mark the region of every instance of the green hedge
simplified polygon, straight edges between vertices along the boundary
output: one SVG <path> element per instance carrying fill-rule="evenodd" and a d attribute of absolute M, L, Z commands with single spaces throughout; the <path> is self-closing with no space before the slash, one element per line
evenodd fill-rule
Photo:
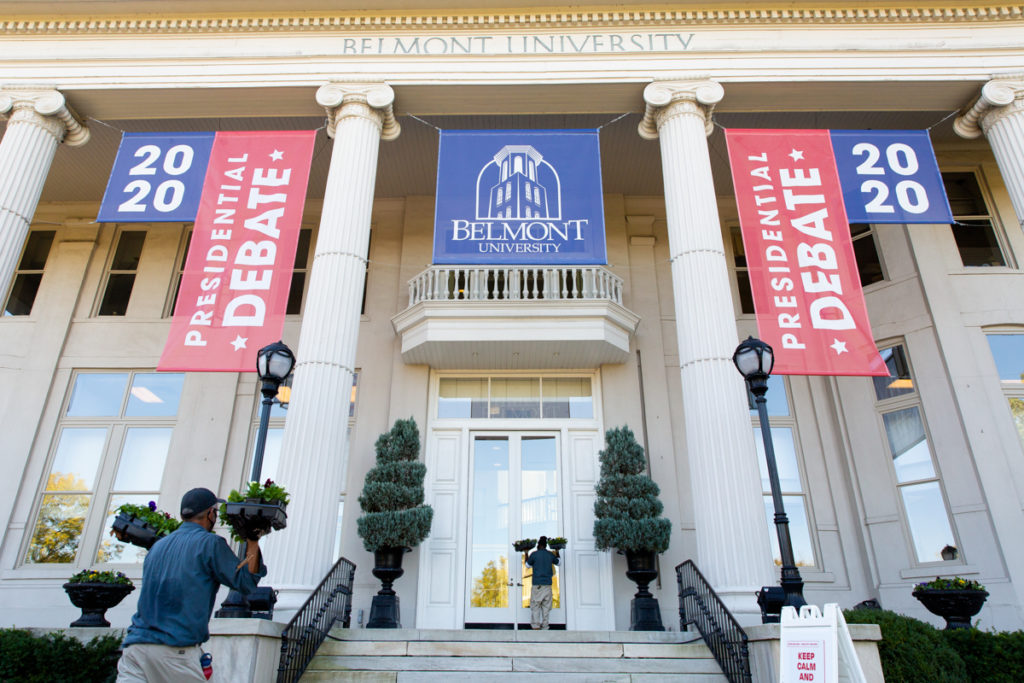
<path fill-rule="evenodd" d="M 870 609 L 844 611 L 846 621 L 851 624 L 875 623 L 880 626 L 883 639 L 878 645 L 881 662 L 886 681 L 905 683 L 1016 683 L 1024 680 L 1024 632 L 990 632 L 974 629 L 940 630 L 924 622 L 886 610 Z"/>
<path fill-rule="evenodd" d="M 85 644 L 74 638 L 58 632 L 37 636 L 24 629 L 1 629 L 0 634 L 0 681 L 17 681 L 21 683 L 103 683 L 115 680 L 121 638 L 113 635 L 99 636 Z"/>

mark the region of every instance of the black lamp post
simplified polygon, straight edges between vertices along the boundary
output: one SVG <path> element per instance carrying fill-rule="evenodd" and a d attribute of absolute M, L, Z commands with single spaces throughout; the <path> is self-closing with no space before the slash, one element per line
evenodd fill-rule
<path fill-rule="evenodd" d="M 262 405 L 250 481 L 260 481 L 268 429 L 270 413 L 274 398 L 277 394 L 281 385 L 293 370 L 296 360 L 290 348 L 279 340 L 260 349 L 257 356 L 257 373 L 261 381 Z M 247 618 L 252 616 L 254 606 L 262 612 L 273 608 L 273 588 L 260 586 L 251 599 L 232 589 L 214 616 L 221 618 Z M 239 560 L 245 559 L 245 544 L 241 543 L 239 550 Z"/>
<path fill-rule="evenodd" d="M 795 563 L 787 516 L 784 507 L 766 404 L 765 395 L 768 389 L 768 380 L 774 365 L 773 351 L 769 345 L 758 339 L 750 337 L 741 342 L 734 353 L 733 362 L 744 378 L 750 391 L 754 395 L 759 418 L 775 514 L 774 518 L 782 562 L 780 583 L 785 597 L 778 595 L 779 588 L 764 587 L 757 598 L 767 622 L 767 615 L 781 612 L 782 606 L 791 606 L 797 609 L 807 604 L 802 594 L 803 582 Z"/>

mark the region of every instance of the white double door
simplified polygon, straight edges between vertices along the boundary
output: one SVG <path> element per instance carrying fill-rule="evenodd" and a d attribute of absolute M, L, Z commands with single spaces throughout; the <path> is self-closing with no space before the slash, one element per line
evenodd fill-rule
<path fill-rule="evenodd" d="M 465 624 L 497 626 L 528 623 L 532 569 L 525 565 L 524 555 L 513 550 L 513 541 L 526 538 L 564 536 L 563 498 L 561 492 L 559 432 L 471 432 L 470 437 L 470 477 L 469 530 L 466 558 L 466 571 Z M 565 624 L 564 598 L 557 566 L 552 583 L 554 598 L 550 618 L 552 624 Z"/>

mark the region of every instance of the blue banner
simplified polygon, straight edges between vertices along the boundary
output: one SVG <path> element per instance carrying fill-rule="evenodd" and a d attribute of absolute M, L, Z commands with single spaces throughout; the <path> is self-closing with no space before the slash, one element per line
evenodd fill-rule
<path fill-rule="evenodd" d="M 124 133 L 122 138 L 97 219 L 100 222 L 191 222 L 196 217 L 215 132 L 196 132 L 192 133 Z"/>
<path fill-rule="evenodd" d="M 831 130 L 830 135 L 842 189 L 847 218 L 850 223 L 918 223 L 951 224 L 953 220 L 928 132 L 921 130 Z"/>
<path fill-rule="evenodd" d="M 606 264 L 606 250 L 598 130 L 485 131 L 442 131 L 440 138 L 433 259 L 434 264 L 486 264 L 551 265 Z"/>

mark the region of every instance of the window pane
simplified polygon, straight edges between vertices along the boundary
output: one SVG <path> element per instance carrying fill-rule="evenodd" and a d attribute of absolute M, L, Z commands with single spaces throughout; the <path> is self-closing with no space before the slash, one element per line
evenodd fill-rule
<path fill-rule="evenodd" d="M 109 274 L 107 285 L 98 313 L 103 316 L 125 316 L 135 277 L 134 272 L 124 274 Z"/>
<path fill-rule="evenodd" d="M 930 450 L 918 407 L 883 414 L 883 419 L 892 455 L 897 480 L 901 483 L 931 478 L 935 476 Z"/>
<path fill-rule="evenodd" d="M 77 375 L 66 416 L 75 417 L 118 416 L 121 411 L 121 407 L 128 375 L 124 373 L 85 373 Z"/>
<path fill-rule="evenodd" d="M 55 236 L 55 231 L 32 231 L 29 235 L 22 258 L 18 266 L 18 270 L 43 270 Z"/>
<path fill-rule="evenodd" d="M 792 429 L 787 427 L 771 427 L 772 439 L 781 490 L 785 492 L 801 492 L 802 490 L 793 436 Z M 763 440 L 760 427 L 754 427 L 754 434 L 763 491 L 770 492 L 770 488 Z"/>
<path fill-rule="evenodd" d="M 184 373 L 137 373 L 134 377 L 125 415 L 131 417 L 176 416 L 184 378 Z"/>
<path fill-rule="evenodd" d="M 29 315 L 40 286 L 42 277 L 41 273 L 25 273 L 16 275 L 4 313 L 5 316 L 14 316 Z"/>
<path fill-rule="evenodd" d="M 135 495 L 115 495 L 111 497 L 96 558 L 96 563 L 142 563 L 147 553 L 146 549 L 118 540 L 110 532 L 117 509 L 123 504 L 128 503 L 144 505 L 151 501 L 160 504 L 157 495 L 137 494 Z"/>
<path fill-rule="evenodd" d="M 941 175 L 953 216 L 970 216 L 989 215 L 976 175 L 972 172 L 943 172 Z"/>
<path fill-rule="evenodd" d="M 296 315 L 301 313 L 301 307 L 306 274 L 303 272 L 294 272 L 291 277 L 291 281 L 286 309 L 286 314 L 291 315 Z"/>
<path fill-rule="evenodd" d="M 299 234 L 294 265 L 294 269 L 303 269 L 307 267 L 310 248 L 312 230 L 306 229 L 302 229 Z"/>
<path fill-rule="evenodd" d="M 260 481 L 264 481 L 268 478 L 276 481 L 279 468 L 281 445 L 284 431 L 283 427 L 272 427 L 268 428 L 263 459 L 260 472 Z M 254 438 L 254 449 L 253 456 L 255 459 L 255 451 L 256 443 Z M 251 469 L 246 473 L 251 475 Z M 254 437 L 258 438 L 258 431 Z"/>
<path fill-rule="evenodd" d="M 1000 378 L 1004 384 L 1017 385 L 1024 383 L 1024 335 L 986 335 Z"/>
<path fill-rule="evenodd" d="M 741 313 L 746 314 L 754 314 L 755 310 L 752 293 L 752 288 L 748 271 L 737 271 L 737 284 L 740 301 Z"/>
<path fill-rule="evenodd" d="M 890 348 L 880 350 L 881 356 L 886 365 L 889 372 L 889 377 L 872 377 L 877 400 L 882 400 L 914 392 L 915 390 L 903 346 L 895 346 Z"/>
<path fill-rule="evenodd" d="M 137 270 L 143 245 L 146 235 L 146 231 L 126 231 L 121 233 L 110 270 Z"/>
<path fill-rule="evenodd" d="M 1021 442 L 1022 446 L 1024 446 L 1024 399 L 1018 398 L 1010 398 L 1009 401 L 1010 408 Z"/>
<path fill-rule="evenodd" d="M 884 279 L 880 260 L 870 224 L 854 224 L 850 225 L 856 262 L 862 287 Z"/>
<path fill-rule="evenodd" d="M 813 549 L 811 542 L 808 519 L 803 496 L 783 496 L 783 504 L 789 523 L 789 528 L 795 563 L 800 567 L 809 567 L 815 565 Z M 779 567 L 782 563 L 777 532 L 774 522 L 774 505 L 770 495 L 765 495 L 764 500 L 766 516 L 772 547 L 774 563 Z"/>
<path fill-rule="evenodd" d="M 516 378 L 496 378 L 491 381 L 491 391 L 490 418 L 538 418 L 540 414 L 540 383 L 539 378 L 520 379 Z"/>
<path fill-rule="evenodd" d="M 954 237 L 964 266 L 1004 266 L 1005 262 L 992 225 L 988 218 L 979 220 L 958 220 L 956 225 L 951 226 Z"/>
<path fill-rule="evenodd" d="M 902 487 L 901 490 L 918 562 L 942 562 L 941 551 L 947 545 L 956 546 L 938 482 L 925 483 Z"/>
<path fill-rule="evenodd" d="M 173 428 L 150 428 L 134 427 L 127 430 L 114 486 L 114 491 L 159 491 Z"/>
<path fill-rule="evenodd" d="M 768 389 L 765 395 L 766 403 L 766 409 L 769 416 L 788 416 L 789 413 L 785 379 L 780 375 L 770 375 L 767 383 Z M 749 410 L 752 416 L 757 417 L 756 401 L 754 396 L 747 385 L 747 397 Z"/>
<path fill-rule="evenodd" d="M 457 378 L 441 378 L 439 385 L 438 418 L 487 418 L 487 380 L 474 378 L 461 379 Z"/>
<path fill-rule="evenodd" d="M 509 603 L 509 589 L 507 585 L 509 572 L 508 561 L 509 544 L 510 460 L 509 444 L 507 438 L 475 437 L 473 449 L 473 498 L 471 528 L 472 591 L 470 601 L 471 607 L 507 607 Z"/>
<path fill-rule="evenodd" d="M 74 561 L 78 548 L 83 527 L 91 496 L 78 494 L 48 494 L 43 496 L 38 517 L 26 558 L 27 563 L 70 563 Z"/>
<path fill-rule="evenodd" d="M 590 378 L 555 378 L 543 380 L 543 418 L 554 418 L 593 419 L 593 405 L 591 383 Z"/>
<path fill-rule="evenodd" d="M 46 488 L 47 491 L 91 491 L 94 485 L 99 463 L 101 459 L 107 435 L 107 428 L 71 428 L 67 427 L 62 430 Z"/>

